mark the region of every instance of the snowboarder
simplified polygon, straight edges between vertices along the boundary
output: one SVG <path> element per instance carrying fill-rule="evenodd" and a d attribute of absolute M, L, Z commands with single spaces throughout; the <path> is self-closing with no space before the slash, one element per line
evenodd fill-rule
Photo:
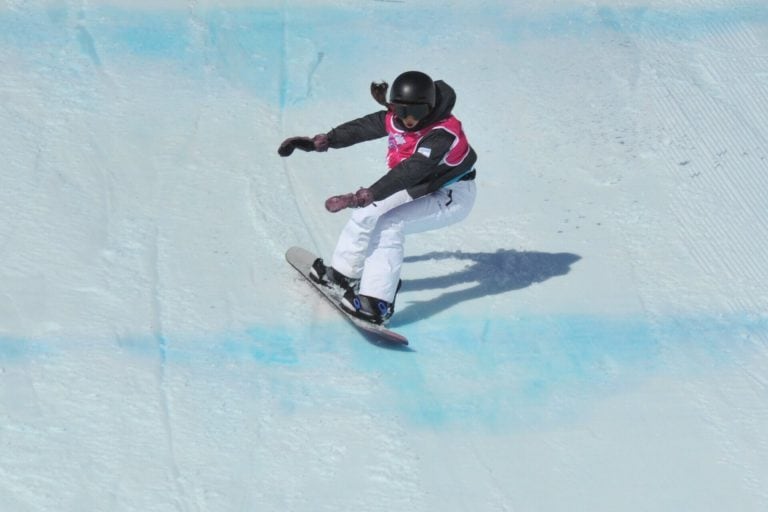
<path fill-rule="evenodd" d="M 279 156 L 288 157 L 296 149 L 322 152 L 388 136 L 387 173 L 369 187 L 350 193 L 330 197 L 324 205 L 329 212 L 337 212 L 346 208 L 356 208 L 341 233 L 329 267 L 319 257 L 312 266 L 311 276 L 315 281 L 338 286 L 343 294 L 341 301 L 344 310 L 355 316 L 377 324 L 385 323 L 393 314 L 395 298 L 400 286 L 400 274 L 404 256 L 404 239 L 406 234 L 428 231 L 456 223 L 467 217 L 475 201 L 476 153 L 469 144 L 460 122 L 452 113 L 456 98 L 455 91 L 442 80 L 434 81 L 424 72 L 408 71 L 397 76 L 390 89 L 386 82 L 371 83 L 371 95 L 386 109 L 352 120 L 313 137 L 291 137 L 282 142 L 278 150 Z"/>

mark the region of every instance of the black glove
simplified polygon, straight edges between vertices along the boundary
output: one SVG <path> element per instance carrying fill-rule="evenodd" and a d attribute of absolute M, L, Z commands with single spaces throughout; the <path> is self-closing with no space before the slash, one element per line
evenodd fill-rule
<path fill-rule="evenodd" d="M 328 211 L 334 213 L 346 208 L 359 208 L 369 206 L 373 201 L 373 195 L 369 188 L 361 188 L 355 193 L 351 193 L 329 197 L 326 201 L 325 206 Z"/>
<path fill-rule="evenodd" d="M 376 102 L 385 107 L 389 107 L 386 97 L 388 89 L 388 84 L 385 80 L 381 82 L 372 82 L 370 86 L 370 91 L 372 96 Z"/>
<path fill-rule="evenodd" d="M 329 146 L 329 141 L 326 134 L 318 134 L 311 138 L 309 137 L 292 137 L 285 140 L 281 143 L 278 149 L 278 154 L 283 157 L 286 157 L 291 155 L 296 148 L 306 152 L 314 151 L 323 152 L 328 150 Z"/>

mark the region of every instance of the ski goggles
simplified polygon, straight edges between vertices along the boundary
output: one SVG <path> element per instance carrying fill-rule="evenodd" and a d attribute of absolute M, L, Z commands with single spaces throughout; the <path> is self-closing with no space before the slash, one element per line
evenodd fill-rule
<path fill-rule="evenodd" d="M 427 116 L 431 110 L 429 104 L 393 104 L 395 115 L 401 120 L 410 116 L 417 120 L 421 120 Z"/>

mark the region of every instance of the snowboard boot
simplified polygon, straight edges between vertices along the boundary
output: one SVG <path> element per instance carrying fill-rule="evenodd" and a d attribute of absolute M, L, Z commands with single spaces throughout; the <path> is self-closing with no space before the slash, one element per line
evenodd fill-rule
<path fill-rule="evenodd" d="M 359 286 L 359 279 L 349 278 L 337 271 L 332 267 L 326 266 L 321 258 L 317 258 L 313 263 L 310 272 L 310 278 L 315 282 L 319 284 L 335 286 L 341 289 L 345 293 L 350 290 L 356 292 Z"/>
<path fill-rule="evenodd" d="M 341 303 L 342 308 L 347 312 L 352 315 L 363 320 L 379 325 L 386 324 L 394 312 L 395 302 L 390 303 L 381 299 L 365 295 L 360 295 L 352 290 L 348 290 L 342 298 Z M 402 282 L 398 280 L 397 292 L 399 292 Z"/>

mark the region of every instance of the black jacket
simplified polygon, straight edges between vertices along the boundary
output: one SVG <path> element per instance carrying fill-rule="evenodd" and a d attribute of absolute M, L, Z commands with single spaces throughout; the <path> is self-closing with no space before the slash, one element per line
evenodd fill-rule
<path fill-rule="evenodd" d="M 427 133 L 419 143 L 413 155 L 393 168 L 370 187 L 376 202 L 404 189 L 414 199 L 435 191 L 451 181 L 472 171 L 477 158 L 475 151 L 470 147 L 469 153 L 462 163 L 457 166 L 450 166 L 442 161 L 454 142 L 455 137 L 445 130 L 438 129 Z M 328 132 L 329 148 L 343 148 L 362 142 L 388 136 L 385 123 L 387 111 L 382 110 L 342 124 Z M 450 116 L 456 100 L 455 91 L 443 81 L 436 81 L 436 105 L 429 115 L 412 130 L 419 130 L 444 119 Z M 429 158 L 418 152 L 418 148 L 429 148 Z M 398 126 L 405 130 L 403 125 Z"/>

